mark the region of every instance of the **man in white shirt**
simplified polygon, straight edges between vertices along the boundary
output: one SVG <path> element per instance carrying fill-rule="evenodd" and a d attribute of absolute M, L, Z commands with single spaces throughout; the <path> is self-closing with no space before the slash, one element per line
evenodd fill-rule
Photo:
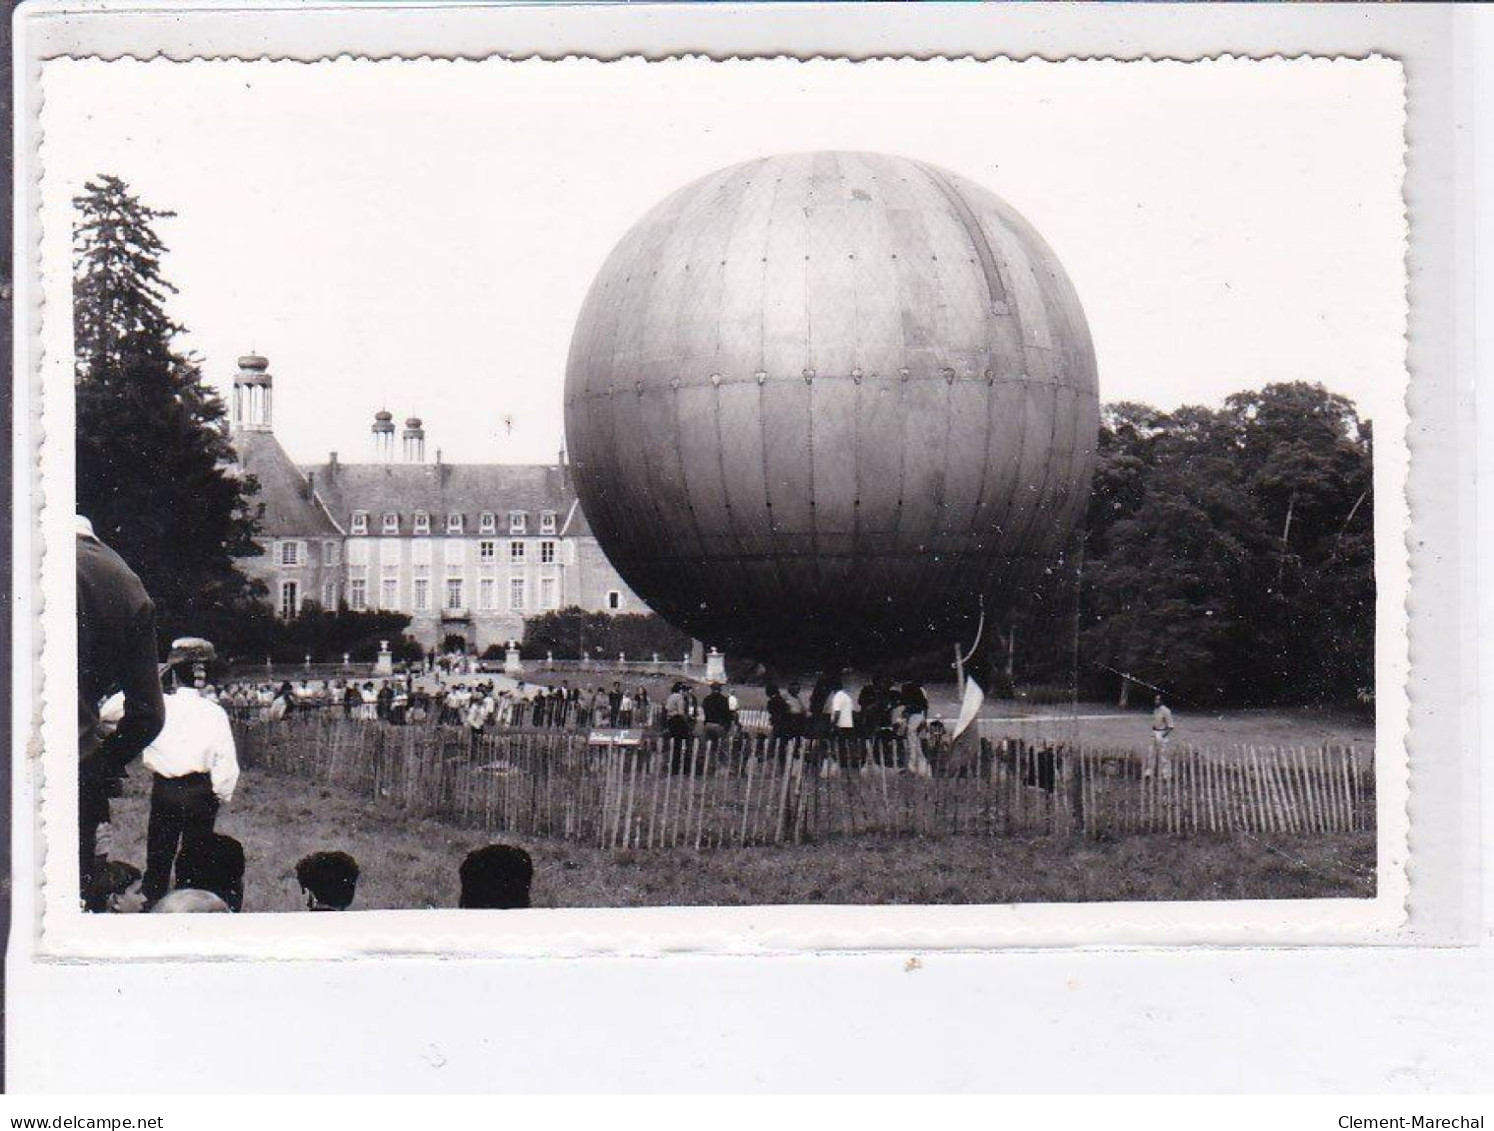
<path fill-rule="evenodd" d="M 141 891 L 148 904 L 154 904 L 170 890 L 172 867 L 180 845 L 213 831 L 219 807 L 231 800 L 239 775 L 235 744 L 227 713 L 219 705 L 202 696 L 198 687 L 192 684 L 194 665 L 200 667 L 212 654 L 212 645 L 205 641 L 179 640 L 173 644 L 170 660 L 178 686 L 166 699 L 165 723 L 159 735 L 144 751 L 143 760 L 154 776 L 147 836 L 147 862 Z"/>
<path fill-rule="evenodd" d="M 835 739 L 835 751 L 838 761 L 850 768 L 860 764 L 855 736 L 855 701 L 837 680 L 835 689 L 827 702 L 826 711 L 830 718 Z"/>
<path fill-rule="evenodd" d="M 1171 778 L 1171 762 L 1169 754 L 1170 737 L 1175 728 L 1172 712 L 1165 704 L 1162 695 L 1157 695 L 1154 701 L 1154 710 L 1152 716 L 1152 740 L 1149 752 L 1143 766 L 1143 779 L 1150 779 L 1160 766 L 1161 777 L 1166 780 Z"/>

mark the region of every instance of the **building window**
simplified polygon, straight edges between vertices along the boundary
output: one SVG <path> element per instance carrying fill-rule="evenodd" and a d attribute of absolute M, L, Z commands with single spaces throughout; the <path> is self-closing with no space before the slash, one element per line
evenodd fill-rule
<path fill-rule="evenodd" d="M 614 611 L 622 609 L 622 597 L 620 591 L 616 590 L 609 590 L 606 596 L 607 608 Z"/>
<path fill-rule="evenodd" d="M 322 561 L 324 565 L 330 566 L 334 566 L 338 564 L 338 542 L 329 540 L 322 543 Z"/>
<path fill-rule="evenodd" d="M 397 513 L 392 512 L 388 512 L 383 515 L 381 533 L 388 535 L 399 534 L 399 517 Z"/>
<path fill-rule="evenodd" d="M 348 542 L 347 551 L 347 558 L 349 565 L 358 566 L 365 566 L 368 561 L 368 543 L 364 541 Z"/>
<path fill-rule="evenodd" d="M 398 580 L 385 578 L 382 582 L 381 607 L 387 610 L 398 609 Z"/>
<path fill-rule="evenodd" d="M 428 513 L 421 511 L 417 511 L 414 515 L 414 533 L 417 535 L 427 535 L 430 531 L 430 518 Z"/>
<path fill-rule="evenodd" d="M 491 540 L 484 540 L 479 543 L 479 561 L 483 563 L 491 563 L 495 560 L 496 552 L 496 543 Z"/>
<path fill-rule="evenodd" d="M 327 582 L 323 584 L 322 603 L 325 610 L 336 610 L 337 606 L 337 586 L 335 582 Z"/>
<path fill-rule="evenodd" d="M 280 616 L 288 619 L 296 616 L 299 611 L 299 583 L 295 581 L 283 581 L 280 588 Z"/>
<path fill-rule="evenodd" d="M 553 511 L 542 511 L 540 518 L 540 532 L 543 534 L 552 534 L 556 532 L 557 514 Z"/>
<path fill-rule="evenodd" d="M 446 530 L 448 534 L 462 534 L 464 526 L 463 515 L 459 513 L 450 513 L 447 517 Z"/>
<path fill-rule="evenodd" d="M 354 535 L 365 535 L 367 532 L 367 524 L 368 516 L 366 511 L 356 511 L 352 513 L 351 526 L 351 533 Z"/>
<path fill-rule="evenodd" d="M 301 565 L 301 543 L 297 541 L 282 541 L 280 545 L 280 552 L 279 565 L 293 567 Z"/>
<path fill-rule="evenodd" d="M 547 540 L 540 543 L 540 560 L 542 564 L 553 564 L 556 559 L 555 553 L 556 549 L 556 543 L 551 540 Z"/>
<path fill-rule="evenodd" d="M 557 583 L 555 578 L 541 578 L 540 585 L 540 598 L 541 608 L 545 610 L 555 610 L 558 606 Z"/>
<path fill-rule="evenodd" d="M 496 533 L 496 520 L 493 512 L 483 511 L 480 516 L 480 533 Z"/>
<path fill-rule="evenodd" d="M 492 611 L 495 607 L 495 599 L 496 584 L 494 578 L 481 578 L 479 582 L 479 608 L 483 611 Z"/>
<path fill-rule="evenodd" d="M 511 578 L 509 589 L 509 607 L 511 611 L 521 611 L 525 608 L 526 592 L 525 582 L 523 578 Z"/>
<path fill-rule="evenodd" d="M 526 548 L 524 542 L 518 541 L 512 541 L 509 545 L 510 563 L 521 564 L 525 561 Z"/>
<path fill-rule="evenodd" d="M 512 534 L 524 534 L 526 531 L 526 514 L 522 511 L 511 511 L 509 514 L 509 532 Z"/>
<path fill-rule="evenodd" d="M 453 611 L 459 611 L 464 607 L 463 582 L 461 578 L 448 578 L 446 582 L 446 609 Z"/>
<path fill-rule="evenodd" d="M 416 578 L 413 583 L 414 606 L 416 611 L 424 612 L 429 610 L 429 578 Z"/>

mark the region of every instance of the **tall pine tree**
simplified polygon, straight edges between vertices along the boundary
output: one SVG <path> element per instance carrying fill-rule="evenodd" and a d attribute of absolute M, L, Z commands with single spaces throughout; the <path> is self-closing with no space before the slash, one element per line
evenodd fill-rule
<path fill-rule="evenodd" d="M 156 603 L 162 636 L 221 633 L 258 593 L 234 566 L 234 558 L 255 553 L 256 483 L 235 470 L 223 401 L 202 379 L 198 360 L 173 348 L 182 328 L 166 311 L 167 298 L 177 290 L 160 272 L 165 249 L 155 225 L 175 214 L 145 205 L 117 176 L 99 175 L 74 200 L 74 325 L 78 512 L 90 518 L 97 533 L 135 569 Z"/>

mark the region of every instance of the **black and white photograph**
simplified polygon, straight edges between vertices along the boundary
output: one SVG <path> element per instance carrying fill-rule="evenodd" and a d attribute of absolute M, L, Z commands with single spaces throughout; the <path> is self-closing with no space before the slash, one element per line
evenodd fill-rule
<path fill-rule="evenodd" d="M 1404 890 L 1405 323 L 1402 71 L 1391 59 L 1228 61 L 1201 64 L 753 61 L 91 61 L 47 64 L 43 190 L 49 394 L 48 419 L 67 428 L 42 458 L 71 484 L 71 514 L 48 519 L 76 543 L 77 731 L 75 790 L 49 778 L 47 830 L 52 907 L 75 918 L 173 913 L 755 908 L 960 907 L 1088 908 L 1091 924 L 1185 904 L 1227 924 L 1232 906 L 1367 917 Z"/>
<path fill-rule="evenodd" d="M 10 823 L 0 1082 L 11 1124 L 97 1129 L 478 1123 L 989 1125 L 1477 1130 L 1490 1074 L 1490 732 L 1491 531 L 1478 483 L 1494 479 L 1494 414 L 1478 411 L 1491 206 L 1494 18 L 1444 5 L 390 3 L 26 0 L 14 13 L 13 343 L 10 432 Z"/>

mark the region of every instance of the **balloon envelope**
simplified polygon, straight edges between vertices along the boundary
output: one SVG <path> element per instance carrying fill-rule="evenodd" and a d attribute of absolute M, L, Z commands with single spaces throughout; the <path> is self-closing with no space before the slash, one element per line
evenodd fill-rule
<path fill-rule="evenodd" d="M 1024 219 L 992 193 L 956 175 L 916 161 L 867 153 L 820 152 L 763 158 L 721 170 L 678 190 L 641 219 L 605 261 L 584 303 L 573 335 L 566 377 L 566 437 L 580 501 L 605 553 L 636 592 L 658 612 L 705 643 L 781 664 L 868 663 L 970 639 L 983 600 L 992 609 L 1011 600 L 1025 573 L 1053 559 L 1087 502 L 1098 422 L 1096 364 L 1081 304 L 1054 254 Z"/>

